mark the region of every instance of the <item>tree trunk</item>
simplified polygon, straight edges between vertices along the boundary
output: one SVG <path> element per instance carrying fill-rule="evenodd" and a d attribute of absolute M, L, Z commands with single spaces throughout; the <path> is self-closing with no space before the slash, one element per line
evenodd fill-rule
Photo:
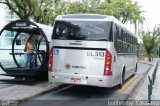
<path fill-rule="evenodd" d="M 151 54 L 148 54 L 148 61 L 151 61 Z"/>
<path fill-rule="evenodd" d="M 111 0 L 107 0 L 108 3 L 111 3 Z"/>
<path fill-rule="evenodd" d="M 137 21 L 135 21 L 134 24 L 135 30 L 135 34 L 137 34 Z"/>

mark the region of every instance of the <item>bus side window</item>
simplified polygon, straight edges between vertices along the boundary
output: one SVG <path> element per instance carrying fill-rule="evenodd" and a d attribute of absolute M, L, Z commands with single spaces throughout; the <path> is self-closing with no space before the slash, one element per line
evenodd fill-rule
<path fill-rule="evenodd" d="M 119 29 L 117 25 L 115 26 L 114 35 L 114 43 L 116 51 L 118 52 L 118 47 L 119 49 L 118 45 L 118 41 L 119 33 Z"/>
<path fill-rule="evenodd" d="M 117 36 L 117 43 L 118 53 L 121 53 L 121 48 L 122 50 L 121 46 L 122 48 L 121 43 L 121 30 L 122 29 L 118 28 L 118 32 L 119 32 Z"/>
<path fill-rule="evenodd" d="M 123 40 L 122 36 L 123 34 L 123 30 L 119 28 L 118 27 L 119 32 L 118 30 L 119 33 L 117 39 L 117 45 L 118 51 L 117 49 L 118 53 L 123 53 L 123 44 L 122 40 Z"/>
<path fill-rule="evenodd" d="M 119 41 L 121 38 L 121 30 L 122 29 L 118 28 L 119 32 L 118 30 L 119 33 L 118 36 Z"/>
<path fill-rule="evenodd" d="M 131 46 L 132 48 L 131 43 L 130 39 L 131 41 L 129 34 L 128 33 L 126 34 L 127 38 L 127 42 L 126 40 L 127 44 L 127 53 L 130 53 L 131 51 Z"/>
<path fill-rule="evenodd" d="M 116 36 L 117 38 L 116 33 L 116 25 L 112 23 L 112 33 L 114 42 L 116 42 Z"/>
<path fill-rule="evenodd" d="M 125 39 L 125 32 L 126 31 L 122 30 L 121 41 L 122 39 L 122 51 L 120 52 L 125 53 L 124 51 L 125 47 L 125 43 L 124 45 Z"/>
<path fill-rule="evenodd" d="M 123 41 L 124 32 L 122 28 L 121 33 L 121 39 L 119 40 Z"/>
<path fill-rule="evenodd" d="M 132 48 L 131 52 L 135 52 L 134 51 L 133 48 L 134 50 L 133 38 L 132 36 L 131 38 L 131 42 Z"/>

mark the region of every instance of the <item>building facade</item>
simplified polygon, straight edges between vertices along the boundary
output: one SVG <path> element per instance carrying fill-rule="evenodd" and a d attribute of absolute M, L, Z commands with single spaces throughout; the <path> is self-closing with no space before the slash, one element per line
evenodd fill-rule
<path fill-rule="evenodd" d="M 1 31 L 3 27 L 7 24 L 14 20 L 15 20 L 19 19 L 17 15 L 16 14 L 11 12 L 8 7 L 4 4 L 1 4 L 0 2 L 0 15 L 1 13 L 0 20 L 0 29 Z M 13 39 L 15 35 L 14 33 L 15 32 L 5 31 L 1 34 L 0 39 L 0 48 L 3 48 L 5 46 L 10 46 Z"/>

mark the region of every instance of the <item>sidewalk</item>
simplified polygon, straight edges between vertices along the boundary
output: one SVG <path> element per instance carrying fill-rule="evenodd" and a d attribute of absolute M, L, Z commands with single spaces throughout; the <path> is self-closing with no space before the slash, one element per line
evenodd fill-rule
<path fill-rule="evenodd" d="M 132 95 L 127 99 L 130 100 L 138 100 L 136 101 L 141 100 L 147 100 L 148 102 L 148 86 L 149 82 L 148 77 L 149 75 L 152 79 L 152 74 L 155 68 L 156 64 L 156 62 L 147 62 L 145 63 L 152 64 L 153 64 L 153 66 L 151 70 L 149 72 L 145 77 L 134 91 Z M 154 100 L 160 100 L 160 81 L 159 83 L 160 79 L 160 66 L 158 63 L 158 67 L 156 75 L 155 83 L 154 83 L 151 97 L 151 101 Z"/>
<path fill-rule="evenodd" d="M 29 98 L 45 92 L 52 90 L 56 90 L 57 87 L 61 87 L 63 85 L 57 84 L 49 84 L 48 81 L 44 81 L 42 82 L 38 82 L 36 83 L 32 82 L 35 84 L 26 84 L 25 81 L 23 85 L 22 81 L 20 84 L 18 84 L 8 87 L 0 89 L 0 101 L 7 100 L 8 101 L 12 100 L 13 101 L 22 101 Z M 14 77 L 4 76 L 0 75 L 0 79 L 14 79 Z M 5 71 L 4 73 L 0 67 L 0 74 L 5 74 Z M 0 106 L 1 106 L 1 102 L 0 102 Z M 10 83 L 13 84 L 15 83 Z"/>
<path fill-rule="evenodd" d="M 42 82 L 32 85 L 27 85 L 23 84 L 19 85 L 16 85 L 2 89 L 0 89 L 0 100 L 9 100 L 18 101 L 22 101 L 29 98 L 45 92 L 47 91 L 54 90 L 56 90 L 54 89 L 60 86 L 59 84 L 50 84 L 46 81 L 47 82 Z"/>
<path fill-rule="evenodd" d="M 0 79 L 15 79 L 13 77 L 5 76 L 0 75 Z M 0 69 L 0 74 L 6 74 L 1 68 Z"/>

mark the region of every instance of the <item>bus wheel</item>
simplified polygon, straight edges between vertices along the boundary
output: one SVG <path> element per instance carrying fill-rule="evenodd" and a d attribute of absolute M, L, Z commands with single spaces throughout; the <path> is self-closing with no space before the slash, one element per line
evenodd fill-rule
<path fill-rule="evenodd" d="M 137 67 L 138 67 L 136 62 L 135 71 L 134 69 L 134 74 L 131 76 L 135 76 L 135 75 L 137 71 Z"/>
<path fill-rule="evenodd" d="M 137 72 L 137 71 L 138 66 L 136 62 L 135 72 Z"/>
<path fill-rule="evenodd" d="M 124 83 L 125 79 L 125 71 L 123 71 L 122 76 L 121 82 L 118 86 L 120 90 L 121 89 Z"/>

